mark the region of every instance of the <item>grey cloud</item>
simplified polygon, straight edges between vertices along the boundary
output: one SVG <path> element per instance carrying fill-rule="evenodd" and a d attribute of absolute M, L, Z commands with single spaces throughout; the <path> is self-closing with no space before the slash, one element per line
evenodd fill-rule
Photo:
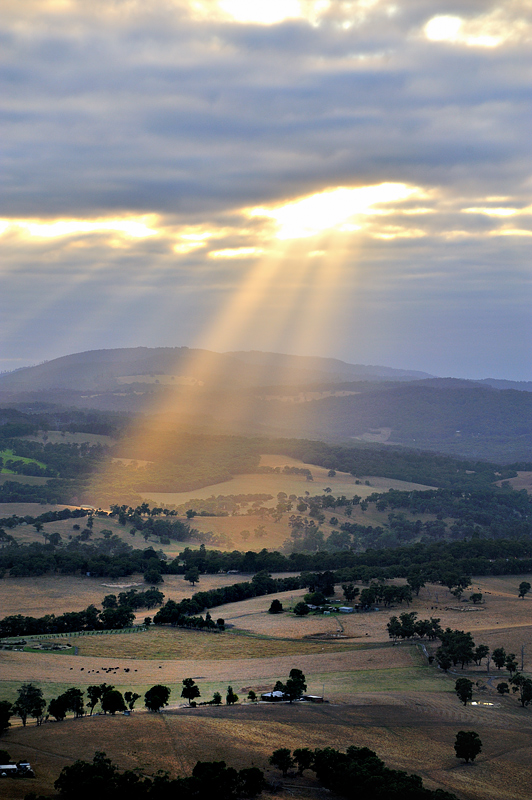
<path fill-rule="evenodd" d="M 229 225 L 230 231 L 210 243 L 210 249 L 254 245 L 253 234 L 240 234 L 238 209 L 282 200 L 334 186 L 399 181 L 436 189 L 435 213 L 422 218 L 386 217 L 386 223 L 422 228 L 424 238 L 379 242 L 362 233 L 354 241 L 338 278 L 342 297 L 332 325 L 335 354 L 348 359 L 413 367 L 432 372 L 471 374 L 493 354 L 491 374 L 527 378 L 527 304 L 530 300 L 528 239 L 485 236 L 504 221 L 460 212 L 461 207 L 483 205 L 478 198 L 508 194 L 511 205 L 529 204 L 530 155 L 529 46 L 516 40 L 493 50 L 426 41 L 420 31 L 436 13 L 474 17 L 492 11 L 483 0 L 442 3 L 431 0 L 401 0 L 397 15 L 387 15 L 385 3 L 378 4 L 347 32 L 338 27 L 344 13 L 336 1 L 319 28 L 298 20 L 268 27 L 192 19 L 183 4 L 96 2 L 76 5 L 72 13 L 46 15 L 34 2 L 22 26 L 15 24 L 20 3 L 8 3 L 1 72 L 4 188 L 0 202 L 0 216 L 99 216 L 130 211 L 162 213 L 167 222 Z M 245 274 L 250 264 L 208 260 L 207 246 L 183 256 L 173 252 L 171 236 L 137 241 L 124 250 L 109 248 L 106 236 L 90 235 L 65 242 L 17 243 L 5 251 L 10 270 L 1 295 L 4 344 L 12 357 L 41 359 L 64 353 L 66 332 L 71 332 L 71 349 L 132 344 L 192 344 Z M 275 300 L 266 296 L 254 331 L 234 347 L 259 347 Z M 504 4 L 508 16 L 526 13 L 526 4 Z M 466 229 L 470 238 L 443 239 L 443 232 Z M 530 229 L 530 218 L 511 222 Z M 258 230 L 259 223 L 246 221 L 247 229 Z M 469 344 L 459 352 L 460 337 Z"/>
<path fill-rule="evenodd" d="M 14 82 L 5 76 L 12 89 L 13 104 L 7 111 L 11 144 L 6 165 L 18 190 L 5 198 L 4 212 L 31 213 L 46 198 L 50 213 L 62 213 L 62 206 L 88 214 L 91 206 L 173 210 L 187 196 L 196 208 L 255 202 L 263 185 L 274 184 L 266 199 L 308 189 L 313 180 L 318 188 L 332 181 L 381 180 L 383 173 L 393 171 L 393 179 L 443 182 L 449 178 L 449 168 L 473 166 L 471 171 L 507 160 L 510 140 L 513 160 L 518 152 L 527 157 L 526 130 L 530 121 L 521 106 L 527 86 L 516 78 L 516 57 L 407 39 L 405 33 L 439 10 L 425 2 L 395 19 L 375 14 L 381 36 L 371 40 L 372 20 L 349 36 L 328 28 L 312 28 L 303 22 L 265 27 L 184 22 L 182 18 L 169 27 L 168 6 L 144 28 L 134 29 L 134 19 L 113 29 L 90 21 L 81 40 L 69 31 L 37 33 L 21 42 L 17 58 L 27 63 Z M 370 67 L 344 61 L 366 34 L 377 52 L 383 43 L 392 49 L 383 62 Z M 441 122 L 461 109 L 467 113 L 452 129 Z M 24 112 L 17 107 L 17 93 L 24 93 Z M 18 144 L 20 127 L 26 129 L 22 144 Z M 461 7 L 478 12 L 478 3 Z M 313 62 L 324 59 L 323 71 Z M 362 49 L 372 52 L 366 40 Z"/>

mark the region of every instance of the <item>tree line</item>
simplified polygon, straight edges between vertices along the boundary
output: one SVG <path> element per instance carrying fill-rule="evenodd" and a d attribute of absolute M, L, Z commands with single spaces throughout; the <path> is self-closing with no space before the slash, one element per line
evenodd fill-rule
<path fill-rule="evenodd" d="M 78 612 L 67 612 L 58 616 L 51 614 L 38 618 L 18 614 L 5 617 L 0 621 L 0 637 L 3 638 L 44 634 L 60 634 L 87 631 L 116 630 L 131 626 L 135 619 L 135 610 L 143 608 L 150 609 L 160 605 L 164 599 L 164 594 L 157 589 L 153 587 L 145 591 L 132 590 L 120 593 L 118 598 L 114 595 L 107 595 L 102 602 L 103 610 L 99 610 L 92 604 L 82 611 Z"/>
<path fill-rule="evenodd" d="M 127 797 L 131 800 L 160 800 L 175 796 L 182 800 L 210 800 L 213 796 L 223 800 L 257 797 L 265 789 L 275 790 L 275 786 L 267 782 L 263 771 L 256 766 L 239 770 L 227 766 L 225 761 L 203 762 L 198 760 L 189 777 L 170 778 L 167 772 L 153 776 L 143 776 L 132 770 L 121 771 L 103 752 L 96 752 L 91 762 L 79 760 L 63 768 L 54 785 L 60 800 L 90 800 L 96 795 L 102 800 L 113 800 L 118 797 Z M 291 751 L 287 748 L 277 748 L 269 758 L 269 763 L 280 770 L 285 778 L 291 768 L 296 767 L 301 776 L 305 770 L 313 770 L 319 785 L 342 797 L 370 796 L 376 800 L 457 800 L 455 795 L 440 789 L 434 791 L 426 788 L 420 776 L 389 768 L 372 749 L 352 745 L 344 752 L 331 747 L 312 749 L 301 747 Z M 455 745 L 456 756 L 473 760 L 481 748 L 480 740 L 472 746 L 468 732 L 459 732 Z M 28 800 L 39 800 L 33 795 L 27 795 Z"/>

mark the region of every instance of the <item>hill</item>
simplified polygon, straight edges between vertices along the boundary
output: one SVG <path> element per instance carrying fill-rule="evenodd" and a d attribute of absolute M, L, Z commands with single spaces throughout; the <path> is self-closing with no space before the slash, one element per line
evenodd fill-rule
<path fill-rule="evenodd" d="M 69 355 L 35 366 L 0 375 L 0 391 L 38 391 L 54 389 L 111 390 L 126 383 L 144 382 L 151 377 L 154 382 L 162 376 L 209 387 L 250 386 L 278 384 L 305 384 L 362 379 L 413 379 L 429 377 L 426 373 L 371 366 L 355 365 L 329 358 L 290 356 L 281 354 L 252 352 L 218 353 L 185 347 L 175 348 L 152 348 L 141 347 L 109 350 L 99 350 Z"/>
<path fill-rule="evenodd" d="M 0 375 L 0 404 L 33 414 L 46 410 L 48 417 L 55 407 L 117 413 L 159 415 L 162 426 L 206 433 L 317 439 L 342 444 L 361 442 L 394 445 L 504 463 L 532 461 L 532 384 L 488 379 L 480 381 L 433 377 L 424 373 L 379 366 L 354 365 L 336 359 L 258 352 L 219 353 L 185 348 L 138 348 L 93 351 L 65 356 L 43 364 Z M 102 418 L 92 422 L 92 432 L 105 433 Z M 47 424 L 50 429 L 58 429 L 60 424 Z M 118 418 L 113 418 L 112 425 L 119 425 Z"/>

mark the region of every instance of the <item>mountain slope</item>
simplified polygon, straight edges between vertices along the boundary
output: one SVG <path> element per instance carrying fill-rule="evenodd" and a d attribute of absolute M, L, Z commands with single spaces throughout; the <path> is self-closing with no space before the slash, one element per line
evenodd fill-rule
<path fill-rule="evenodd" d="M 296 385 L 361 379 L 414 379 L 429 377 L 425 373 L 396 370 L 385 367 L 371 367 L 359 366 L 328 358 L 291 356 L 271 353 L 221 353 L 186 348 L 148 348 L 141 347 L 110 350 L 98 350 L 65 356 L 39 365 L 0 375 L 0 391 L 37 391 L 57 389 L 110 391 L 118 387 L 123 377 L 167 375 L 186 378 L 210 388 L 241 386 L 245 387 L 284 384 Z"/>

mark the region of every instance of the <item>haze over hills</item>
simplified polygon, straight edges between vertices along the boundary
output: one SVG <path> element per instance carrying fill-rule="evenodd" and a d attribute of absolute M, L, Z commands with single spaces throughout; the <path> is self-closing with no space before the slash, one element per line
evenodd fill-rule
<path fill-rule="evenodd" d="M 488 379 L 477 381 L 435 377 L 425 373 L 378 366 L 355 365 L 331 358 L 307 357 L 254 351 L 222 353 L 184 348 L 138 348 L 91 351 L 69 355 L 35 366 L 0 375 L 0 405 L 30 409 L 35 403 L 133 413 L 164 413 L 171 423 L 210 432 L 306 438 L 342 443 L 369 443 L 405 446 L 503 462 L 532 461 L 532 384 Z"/>
<path fill-rule="evenodd" d="M 82 390 L 91 389 L 108 390 L 120 385 L 119 378 L 149 375 L 155 376 L 168 375 L 187 378 L 210 387 L 267 385 L 284 384 L 293 385 L 367 379 L 372 380 L 412 380 L 432 377 L 426 373 L 376 366 L 354 365 L 332 358 L 296 356 L 272 353 L 250 352 L 219 353 L 185 347 L 175 348 L 153 348 L 140 347 L 90 351 L 69 355 L 35 366 L 0 375 L 0 390 L 23 391 L 38 391 L 61 388 Z"/>

